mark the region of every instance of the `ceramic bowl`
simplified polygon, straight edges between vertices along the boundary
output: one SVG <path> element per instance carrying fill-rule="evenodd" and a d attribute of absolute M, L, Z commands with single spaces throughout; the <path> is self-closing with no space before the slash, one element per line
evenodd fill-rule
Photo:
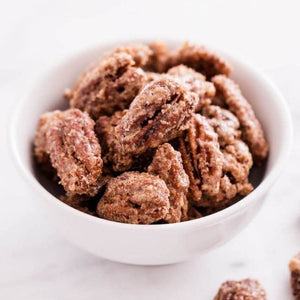
<path fill-rule="evenodd" d="M 227 242 L 242 230 L 255 216 L 264 202 L 266 194 L 273 184 L 285 165 L 292 140 L 291 118 L 286 102 L 276 87 L 266 76 L 243 60 L 229 54 L 218 49 L 214 49 L 227 59 L 234 69 L 231 77 L 238 82 L 244 94 L 254 108 L 256 114 L 263 126 L 270 148 L 269 156 L 264 170 L 254 171 L 251 178 L 256 187 L 250 194 L 237 203 L 223 210 L 211 215 L 191 221 L 173 224 L 153 225 L 138 225 L 118 223 L 91 216 L 74 209 L 58 200 L 55 196 L 57 192 L 51 183 L 44 179 L 42 175 L 37 172 L 32 159 L 32 144 L 38 119 L 42 113 L 66 106 L 65 102 L 62 98 L 62 93 L 66 87 L 71 87 L 78 76 L 88 65 L 99 57 L 104 52 L 112 49 L 121 43 L 103 44 L 73 55 L 64 60 L 45 72 L 23 96 L 13 118 L 10 135 L 13 155 L 22 175 L 32 187 L 32 197 L 36 198 L 40 211 L 46 214 L 62 235 L 77 246 L 103 258 L 118 262 L 143 265 L 152 265 L 169 264 L 183 261 L 210 250 Z M 181 44 L 180 40 L 169 42 L 171 47 Z"/>

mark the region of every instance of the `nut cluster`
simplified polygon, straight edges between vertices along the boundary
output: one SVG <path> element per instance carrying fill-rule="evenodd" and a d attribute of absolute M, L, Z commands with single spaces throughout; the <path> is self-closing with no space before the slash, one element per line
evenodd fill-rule
<path fill-rule="evenodd" d="M 40 167 L 63 187 L 66 193 L 60 197 L 62 201 L 86 213 L 113 221 L 137 224 L 174 223 L 198 218 L 227 207 L 249 193 L 253 188 L 248 179 L 253 164 L 261 165 L 267 158 L 268 146 L 261 126 L 252 108 L 235 82 L 229 78 L 232 68 L 222 57 L 202 46 L 198 46 L 187 42 L 177 49 L 169 49 L 164 43 L 154 42 L 148 45 L 138 45 L 122 46 L 105 55 L 80 76 L 74 86 L 64 94 L 69 103 L 69 110 L 48 112 L 41 116 L 37 128 L 34 146 L 34 156 Z"/>

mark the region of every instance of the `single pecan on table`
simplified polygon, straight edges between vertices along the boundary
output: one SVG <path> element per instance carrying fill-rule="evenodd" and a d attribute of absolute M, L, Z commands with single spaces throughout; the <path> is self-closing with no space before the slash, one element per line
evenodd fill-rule
<path fill-rule="evenodd" d="M 170 200 L 170 208 L 164 220 L 169 223 L 179 222 L 187 219 L 187 214 L 188 206 L 187 195 L 189 184 L 189 179 L 187 175 L 184 170 L 183 166 L 180 152 L 176 151 L 170 144 L 166 143 L 160 146 L 159 146 L 154 155 L 152 163 L 148 167 L 148 174 L 156 175 L 160 178 L 165 181 L 170 193 L 169 202 Z"/>
<path fill-rule="evenodd" d="M 242 138 L 248 145 L 253 156 L 254 160 L 257 164 L 261 164 L 266 158 L 268 153 L 268 145 L 265 139 L 262 127 L 260 123 L 256 117 L 252 107 L 242 94 L 240 89 L 238 85 L 231 79 L 230 79 L 225 76 L 219 75 L 212 78 L 212 81 L 216 87 L 217 93 L 218 102 L 222 101 L 228 108 L 232 113 L 236 115 L 240 123 L 242 134 Z"/>
<path fill-rule="evenodd" d="M 113 178 L 108 182 L 104 196 L 100 200 L 97 206 L 97 214 L 101 217 L 109 220 L 126 223 L 139 224 L 150 224 L 158 221 L 164 219 L 168 212 L 170 207 L 169 198 L 170 193 L 164 181 L 157 176 L 151 175 L 147 173 L 132 172 L 125 172 L 117 177 Z"/>
<path fill-rule="evenodd" d="M 222 284 L 217 294 L 214 298 L 214 300 L 266 300 L 267 298 L 266 293 L 264 289 L 258 281 L 253 279 L 246 279 L 239 281 L 227 281 Z"/>
<path fill-rule="evenodd" d="M 85 113 L 77 109 L 71 109 L 64 111 L 55 111 L 50 113 L 46 113 L 40 117 L 35 138 L 35 155 L 38 162 L 44 161 L 45 157 L 49 158 L 54 169 L 56 169 L 60 182 L 68 194 L 85 194 L 93 196 L 97 193 L 101 185 L 101 181 L 102 167 L 103 163 L 101 157 L 101 148 L 94 131 L 94 121 Z"/>
<path fill-rule="evenodd" d="M 294 297 L 296 300 L 300 300 L 300 253 L 291 259 L 289 266 L 291 279 L 291 286 Z"/>

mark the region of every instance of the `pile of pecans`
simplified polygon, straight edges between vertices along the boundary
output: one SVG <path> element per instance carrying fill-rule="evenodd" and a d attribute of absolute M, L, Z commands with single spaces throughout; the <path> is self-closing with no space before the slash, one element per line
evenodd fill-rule
<path fill-rule="evenodd" d="M 75 208 L 90 214 L 113 221 L 137 224 L 172 223 L 195 219 L 225 208 L 251 192 L 254 186 L 247 180 L 253 164 L 262 165 L 268 156 L 268 146 L 261 126 L 251 106 L 243 95 L 239 87 L 229 76 L 232 70 L 231 66 L 221 57 L 202 46 L 198 46 L 187 42 L 177 49 L 169 49 L 164 43 L 154 42 L 148 45 L 138 45 L 122 46 L 105 55 L 82 74 L 73 87 L 65 92 L 70 108 L 64 111 L 47 112 L 41 116 L 37 128 L 34 146 L 34 156 L 40 167 L 48 176 L 63 186 L 66 193 L 60 199 Z"/>

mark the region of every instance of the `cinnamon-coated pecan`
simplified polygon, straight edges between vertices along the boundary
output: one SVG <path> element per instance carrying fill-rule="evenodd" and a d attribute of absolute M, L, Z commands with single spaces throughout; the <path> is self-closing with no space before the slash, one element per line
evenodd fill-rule
<path fill-rule="evenodd" d="M 42 115 L 39 121 L 35 142 L 35 154 L 38 161 L 41 161 L 45 155 L 49 156 L 52 165 L 56 170 L 61 183 L 68 194 L 80 194 L 95 195 L 99 189 L 99 180 L 101 180 L 102 167 L 101 148 L 94 131 L 94 121 L 86 114 L 77 109 L 70 109 L 65 111 L 56 111 Z"/>
<path fill-rule="evenodd" d="M 233 80 L 226 77 L 227 76 L 219 75 L 212 78 L 212 82 L 213 82 L 216 88 L 218 97 L 222 99 L 230 111 L 235 114 L 238 119 L 240 123 L 242 134 L 242 138 L 248 145 L 256 163 L 260 164 L 266 159 L 268 152 L 268 145 L 265 139 L 262 127 L 260 123 L 256 117 L 251 105 L 248 102 L 242 94 L 239 87 Z"/>
<path fill-rule="evenodd" d="M 187 175 L 184 170 L 183 166 L 180 152 L 176 151 L 170 144 L 166 143 L 160 146 L 159 146 L 154 155 L 152 163 L 148 166 L 148 173 L 155 175 L 164 180 L 170 192 L 170 208 L 167 214 L 164 219 L 169 223 L 179 222 L 182 220 L 187 220 L 187 214 L 188 204 L 186 195 L 187 195 L 189 184 L 189 179 Z"/>
<path fill-rule="evenodd" d="M 243 300 L 241 299 L 248 300 L 266 300 L 267 298 L 265 290 L 257 280 L 247 278 L 243 280 L 239 281 L 227 281 L 222 284 L 217 294 L 214 298 L 214 300 Z"/>
<path fill-rule="evenodd" d="M 157 176 L 151 175 L 147 173 L 131 172 L 124 172 L 119 176 L 110 180 L 107 185 L 104 196 L 100 200 L 97 206 L 97 212 L 100 217 L 110 220 L 119 222 L 137 224 L 150 224 L 158 221 L 164 218 L 168 212 L 170 207 L 169 198 L 169 191 L 164 181 Z"/>

